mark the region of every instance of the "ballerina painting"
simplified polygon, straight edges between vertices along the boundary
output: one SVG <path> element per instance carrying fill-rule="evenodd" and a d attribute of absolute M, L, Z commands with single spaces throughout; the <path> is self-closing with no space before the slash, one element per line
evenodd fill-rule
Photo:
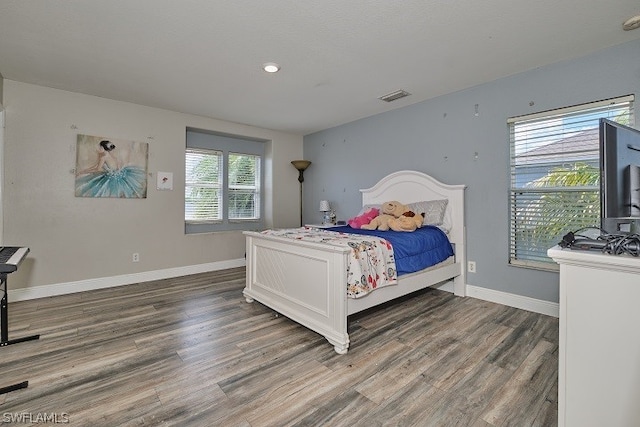
<path fill-rule="evenodd" d="M 147 175 L 148 143 L 128 141 L 78 134 L 77 141 L 76 162 L 75 197 L 145 198 L 147 194 Z"/>

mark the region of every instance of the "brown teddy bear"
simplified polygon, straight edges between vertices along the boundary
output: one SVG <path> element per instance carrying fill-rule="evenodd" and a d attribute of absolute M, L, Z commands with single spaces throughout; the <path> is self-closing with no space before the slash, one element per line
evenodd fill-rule
<path fill-rule="evenodd" d="M 412 211 L 408 210 L 399 217 L 388 221 L 389 228 L 395 231 L 407 231 L 409 232 L 414 231 L 422 226 L 424 219 L 424 213 L 418 215 Z"/>
<path fill-rule="evenodd" d="M 389 230 L 389 220 L 396 218 L 394 212 L 396 211 L 398 202 L 392 201 L 394 202 L 387 202 L 383 203 L 380 209 L 379 215 L 371 220 L 368 224 L 361 225 L 361 229 L 374 230 L 376 229 L 384 231 Z"/>
<path fill-rule="evenodd" d="M 368 224 L 360 226 L 361 228 L 371 230 L 376 229 L 384 231 L 391 229 L 395 231 L 413 231 L 417 228 L 421 227 L 424 215 L 417 215 L 413 212 L 405 205 L 397 201 L 384 202 L 380 210 L 380 215 L 375 218 Z"/>

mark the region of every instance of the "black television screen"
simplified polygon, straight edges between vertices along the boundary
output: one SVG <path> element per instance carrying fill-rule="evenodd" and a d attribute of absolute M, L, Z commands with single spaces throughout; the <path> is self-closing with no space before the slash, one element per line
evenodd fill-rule
<path fill-rule="evenodd" d="M 606 119 L 600 119 L 599 125 L 601 174 L 600 179 L 601 191 L 600 195 L 601 205 L 601 228 L 608 233 L 632 232 L 636 233 L 640 232 L 640 130 L 631 128 Z"/>

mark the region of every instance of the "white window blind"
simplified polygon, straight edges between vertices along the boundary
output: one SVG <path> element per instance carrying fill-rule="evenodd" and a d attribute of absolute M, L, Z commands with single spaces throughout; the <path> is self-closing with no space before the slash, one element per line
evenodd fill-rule
<path fill-rule="evenodd" d="M 511 264 L 541 269 L 557 269 L 556 264 L 546 256 L 547 249 L 557 244 L 565 233 L 587 227 L 600 227 L 600 199 L 599 118 L 607 118 L 633 127 L 633 95 L 508 119 L 511 152 L 510 161 L 511 178 L 510 191 L 510 237 L 509 256 Z"/>
<path fill-rule="evenodd" d="M 229 153 L 229 174 L 228 178 L 229 216 L 229 220 L 255 220 L 260 218 L 260 157 L 255 155 L 250 155 L 233 153 Z"/>
<path fill-rule="evenodd" d="M 221 151 L 186 148 L 185 157 L 185 221 L 191 223 L 214 222 L 222 220 L 223 198 L 223 157 Z"/>

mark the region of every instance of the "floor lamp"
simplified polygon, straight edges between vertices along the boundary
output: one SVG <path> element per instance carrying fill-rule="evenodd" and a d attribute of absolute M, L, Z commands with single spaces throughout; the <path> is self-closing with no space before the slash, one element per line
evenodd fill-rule
<path fill-rule="evenodd" d="M 306 160 L 295 160 L 290 162 L 299 172 L 298 180 L 300 184 L 300 226 L 303 227 L 303 187 L 304 177 L 303 172 L 307 169 L 311 162 Z"/>

